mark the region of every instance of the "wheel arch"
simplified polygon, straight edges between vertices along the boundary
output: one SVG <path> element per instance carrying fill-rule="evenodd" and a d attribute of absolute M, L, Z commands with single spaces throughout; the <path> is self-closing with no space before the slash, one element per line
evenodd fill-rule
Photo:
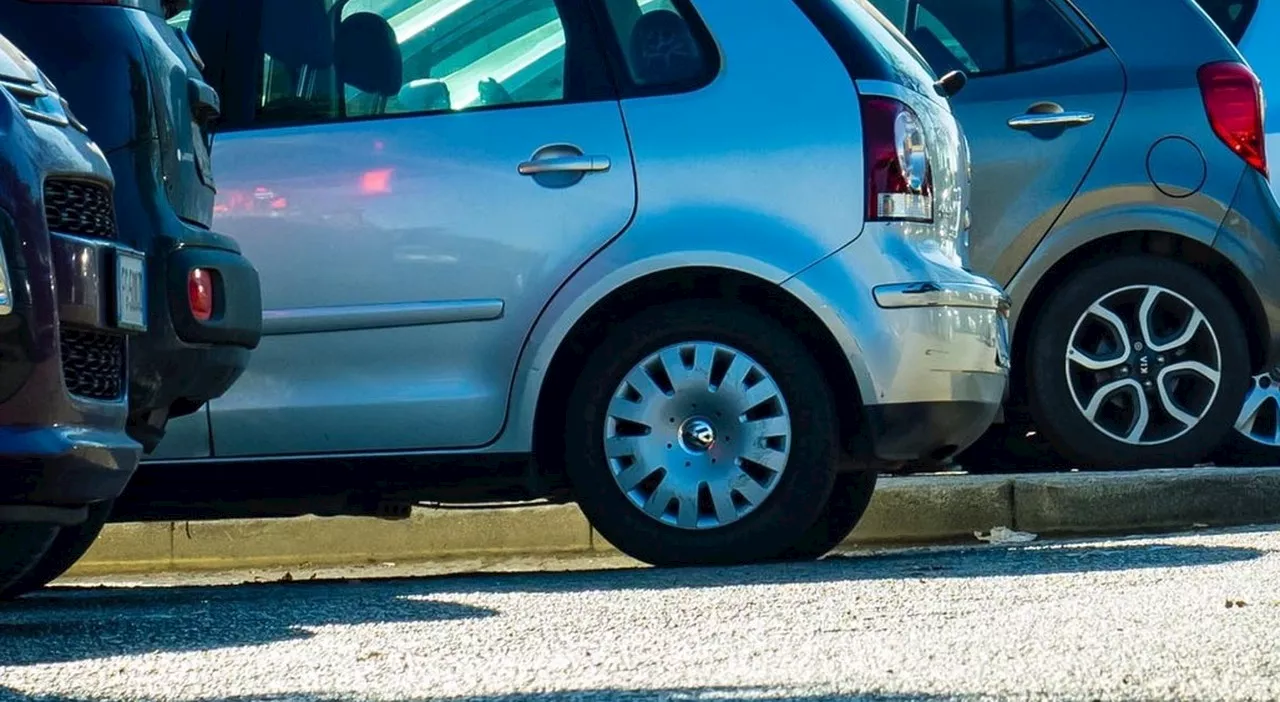
<path fill-rule="evenodd" d="M 1242 323 L 1248 331 L 1248 345 L 1254 372 L 1264 364 L 1267 340 L 1255 330 L 1268 328 L 1267 319 L 1261 299 L 1240 270 L 1229 258 L 1198 239 L 1163 230 L 1133 230 L 1116 232 L 1094 238 L 1064 252 L 1046 266 L 1041 266 L 1042 272 L 1032 280 L 1019 273 L 1009 287 L 1015 301 L 1015 314 L 1012 337 L 1012 359 L 1015 367 L 1023 367 L 1032 326 L 1031 321 L 1045 304 L 1053 290 L 1074 273 L 1105 258 L 1129 254 L 1142 254 L 1184 261 L 1220 283 L 1222 291 L 1242 315 Z M 1025 373 L 1019 372 L 1011 375 L 1009 396 L 1015 405 L 1024 404 L 1027 390 Z"/>
<path fill-rule="evenodd" d="M 558 458 L 563 446 L 564 422 L 570 386 L 576 381 L 576 371 L 607 334 L 610 321 L 628 316 L 653 305 L 680 300 L 716 299 L 738 302 L 754 308 L 790 328 L 814 354 L 836 397 L 848 401 L 836 403 L 843 436 L 852 436 L 861 419 L 861 403 L 857 380 L 841 346 L 824 322 L 801 299 L 757 271 L 703 264 L 672 267 L 646 272 L 614 288 L 593 303 L 579 316 L 555 346 L 537 389 L 531 420 L 531 445 L 541 473 L 554 483 L 562 474 Z"/>

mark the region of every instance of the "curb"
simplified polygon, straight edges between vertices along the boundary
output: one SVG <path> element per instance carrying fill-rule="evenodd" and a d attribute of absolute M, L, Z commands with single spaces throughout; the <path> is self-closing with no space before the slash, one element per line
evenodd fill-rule
<path fill-rule="evenodd" d="M 976 476 L 955 474 L 882 478 L 866 515 L 845 544 L 850 545 L 905 545 L 974 539 L 974 534 L 1000 526 L 1054 536 L 1133 532 L 1280 523 L 1280 468 L 1191 468 L 1109 473 L 1083 473 Z M 68 574 L 83 575 L 228 570 L 247 568 L 359 565 L 492 555 L 510 556 L 587 553 L 615 550 L 591 528 L 574 504 L 487 510 L 415 510 L 408 519 L 396 521 L 351 517 L 332 517 L 109 524 L 93 547 Z"/>

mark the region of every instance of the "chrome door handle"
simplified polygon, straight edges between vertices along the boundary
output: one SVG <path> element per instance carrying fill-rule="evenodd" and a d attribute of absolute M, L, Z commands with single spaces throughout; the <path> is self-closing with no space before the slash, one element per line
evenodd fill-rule
<path fill-rule="evenodd" d="M 608 157 L 599 155 L 591 156 L 582 155 L 578 156 L 558 156 L 542 158 L 537 158 L 519 164 L 518 171 L 521 175 L 528 176 L 559 173 L 597 173 L 606 172 L 611 169 L 611 161 Z"/>
<path fill-rule="evenodd" d="M 1072 127 L 1087 125 L 1093 122 L 1095 118 L 1094 113 L 1074 111 L 1061 111 L 1057 112 L 1030 112 L 1008 119 L 1008 126 L 1015 129 L 1027 129 L 1039 127 L 1054 126 Z"/>

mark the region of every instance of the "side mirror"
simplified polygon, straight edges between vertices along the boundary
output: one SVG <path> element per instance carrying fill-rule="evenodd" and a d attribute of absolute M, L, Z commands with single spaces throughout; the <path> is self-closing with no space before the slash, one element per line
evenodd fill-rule
<path fill-rule="evenodd" d="M 964 88 L 967 83 L 967 76 L 964 72 L 957 70 L 953 70 L 940 78 L 934 85 L 935 90 L 943 97 L 950 98 L 956 95 Z"/>

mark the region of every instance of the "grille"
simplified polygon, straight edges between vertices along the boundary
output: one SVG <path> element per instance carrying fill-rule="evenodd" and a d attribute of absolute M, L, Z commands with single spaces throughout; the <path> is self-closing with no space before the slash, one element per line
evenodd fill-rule
<path fill-rule="evenodd" d="M 46 221 L 51 231 L 106 238 L 115 238 L 117 230 L 111 192 L 105 185 L 83 181 L 51 179 L 46 181 L 44 188 L 44 201 Z"/>
<path fill-rule="evenodd" d="M 122 396 L 125 371 L 125 340 L 123 336 L 65 328 L 61 329 L 61 352 L 65 384 L 71 394 L 95 400 L 117 400 Z"/>

